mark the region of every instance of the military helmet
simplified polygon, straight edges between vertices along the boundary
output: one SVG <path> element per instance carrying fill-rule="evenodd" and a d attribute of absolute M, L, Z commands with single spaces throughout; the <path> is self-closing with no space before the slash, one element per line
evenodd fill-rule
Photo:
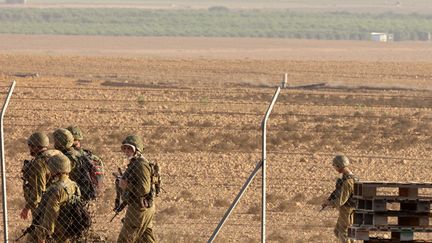
<path fill-rule="evenodd" d="M 50 171 L 52 175 L 58 174 L 61 173 L 70 173 L 71 169 L 71 163 L 68 157 L 61 153 L 57 153 L 49 158 L 47 162 L 48 168 Z"/>
<path fill-rule="evenodd" d="M 122 145 L 133 145 L 139 152 L 143 152 L 143 147 L 144 147 L 142 139 L 139 136 L 135 135 L 129 135 L 123 140 Z"/>
<path fill-rule="evenodd" d="M 29 137 L 27 141 L 28 145 L 30 145 L 36 147 L 48 147 L 49 145 L 49 140 L 48 136 L 44 133 L 40 132 L 35 132 Z"/>
<path fill-rule="evenodd" d="M 75 140 L 82 140 L 83 138 L 83 136 L 80 128 L 76 126 L 70 126 L 66 128 L 67 130 L 71 132 Z"/>
<path fill-rule="evenodd" d="M 344 155 L 336 155 L 333 160 L 332 163 L 333 166 L 339 169 L 341 169 L 347 167 L 349 164 L 349 159 Z"/>
<path fill-rule="evenodd" d="M 60 149 L 67 149 L 73 146 L 74 138 L 70 131 L 60 128 L 62 129 L 58 129 L 53 133 L 54 143 L 55 148 Z"/>
<path fill-rule="evenodd" d="M 62 154 L 62 152 L 56 149 L 49 149 L 45 151 L 45 154 L 49 157 L 51 157 L 58 154 Z"/>

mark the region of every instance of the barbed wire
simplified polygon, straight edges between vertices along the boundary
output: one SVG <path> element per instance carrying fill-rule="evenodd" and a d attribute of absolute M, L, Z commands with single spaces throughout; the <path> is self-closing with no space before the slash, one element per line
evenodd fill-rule
<path fill-rule="evenodd" d="M 272 176 L 267 178 L 270 181 L 274 181 L 278 182 L 274 184 L 268 183 L 269 187 L 278 189 L 279 188 L 285 188 L 289 187 L 291 182 L 297 182 L 301 183 L 304 182 L 308 182 L 308 185 L 314 185 L 318 186 L 317 189 L 326 188 L 322 183 L 334 183 L 334 180 L 328 179 L 324 179 L 316 182 L 312 182 L 306 178 L 301 178 L 291 179 L 284 177 L 274 177 Z M 220 182 L 216 183 L 212 182 L 212 183 L 196 182 L 192 184 L 188 184 L 188 186 L 193 186 L 216 187 L 239 188 L 242 184 L 249 177 L 245 176 L 237 176 L 236 178 L 240 180 L 236 183 L 226 183 Z M 192 176 L 178 176 L 170 174 L 164 174 L 165 178 L 164 179 L 164 185 L 177 185 L 179 181 L 174 181 L 179 178 L 182 179 L 190 179 L 187 181 L 199 180 L 199 178 Z M 232 178 L 229 176 L 219 176 L 205 175 L 206 179 L 223 179 Z M 9 176 L 8 179 L 18 180 L 22 179 L 18 176 Z M 280 183 L 281 179 L 282 179 L 288 184 Z"/>
<path fill-rule="evenodd" d="M 334 107 L 355 107 L 356 109 L 363 108 L 381 108 L 392 109 L 396 108 L 405 109 L 426 109 L 428 110 L 432 108 L 432 106 L 418 106 L 386 105 L 382 105 L 358 104 L 360 103 L 352 104 L 302 104 L 287 102 L 278 102 L 278 106 L 315 107 L 327 107 L 325 108 Z M 159 103 L 157 104 L 175 103 L 176 105 L 183 104 L 204 104 L 209 105 L 213 104 L 224 105 L 268 105 L 268 102 L 264 101 L 242 101 L 236 102 L 220 100 L 211 100 L 205 102 L 201 101 L 185 100 L 143 100 L 143 103 Z M 55 98 L 42 98 L 20 97 L 12 97 L 12 101 L 16 100 L 23 101 L 21 100 L 37 102 L 48 101 L 54 101 L 61 102 L 59 101 L 76 102 L 90 102 L 129 103 L 138 103 L 137 99 L 130 100 L 124 99 L 108 99 L 86 98 L 65 98 L 61 99 Z"/>
<path fill-rule="evenodd" d="M 137 87 L 130 88 L 127 83 L 123 84 L 119 83 L 120 85 L 124 85 L 124 87 L 118 88 L 107 88 L 98 86 L 98 91 L 125 91 L 140 92 L 144 91 L 147 93 L 155 91 L 160 92 L 164 92 L 168 91 L 171 93 L 203 93 L 207 94 L 211 91 L 223 92 L 223 94 L 251 94 L 251 91 L 257 94 L 271 94 L 274 88 L 275 87 L 261 87 L 253 86 L 242 88 L 231 87 L 230 89 L 234 89 L 235 91 L 217 87 L 211 88 L 200 87 L 191 89 L 190 87 L 170 87 L 158 88 L 157 85 L 141 87 L 137 86 Z M 377 93 L 381 90 L 375 90 L 376 94 L 368 93 L 358 93 L 358 90 L 349 92 L 353 88 L 346 88 L 346 89 L 334 87 L 333 88 L 329 87 L 326 89 L 313 90 L 302 88 L 298 88 L 294 87 L 286 87 L 287 90 L 296 95 L 302 94 L 309 96 L 320 96 L 324 95 L 335 96 L 340 96 L 342 91 L 344 96 L 366 97 L 381 98 L 396 98 L 400 99 L 404 98 L 415 99 L 432 99 L 432 96 L 407 95 L 397 94 L 387 94 Z M 44 89 L 49 90 L 53 89 L 58 90 L 86 90 L 94 92 L 94 87 L 65 87 L 39 86 L 31 85 L 29 86 L 18 86 L 19 90 L 24 89 Z M 8 88 L 8 86 L 0 86 L 3 88 Z M 6 92 L 0 92 L 0 94 L 6 94 Z M 417 91 L 413 90 L 413 92 L 423 92 L 421 91 Z M 422 91 L 426 93 L 430 91 Z"/>
<path fill-rule="evenodd" d="M 172 154 L 203 154 L 201 153 L 210 154 L 229 154 L 234 153 L 238 155 L 245 155 L 256 154 L 258 158 L 261 154 L 260 148 L 258 148 L 254 151 L 248 151 L 233 149 L 216 151 L 218 150 L 204 151 L 182 152 L 183 151 L 163 152 L 146 152 L 150 157 L 153 156 Z M 362 154 L 346 153 L 344 154 L 350 158 L 363 159 L 377 159 L 386 160 L 413 161 L 417 161 L 432 162 L 432 160 L 430 157 L 426 158 L 418 158 L 402 156 L 391 156 L 380 154 Z M 280 155 L 294 155 L 308 157 L 322 157 L 333 158 L 335 154 L 330 152 L 325 152 L 317 151 L 313 153 L 309 152 L 304 152 L 300 151 L 296 152 L 284 151 L 272 150 L 268 150 L 268 157 Z M 114 145 L 107 145 L 107 147 L 118 148 L 118 146 Z M 121 152 L 119 149 L 117 152 Z M 171 161 L 174 158 L 170 158 Z"/>
<path fill-rule="evenodd" d="M 376 77 L 380 78 L 387 77 L 391 77 L 395 79 L 404 79 L 408 78 L 421 79 L 432 79 L 431 75 L 418 74 L 382 73 L 383 72 L 375 73 L 370 70 L 366 73 L 357 73 L 356 75 L 352 75 L 352 73 L 335 73 L 334 70 L 329 69 L 328 71 L 307 69 L 288 69 L 284 71 L 290 75 L 298 73 L 317 74 L 329 74 L 330 77 L 335 78 L 341 78 L 362 79 L 368 77 Z M 160 75 L 154 74 L 145 74 L 137 72 L 130 72 L 130 69 L 126 74 L 115 72 L 117 73 L 112 73 L 104 71 L 100 72 L 70 71 L 66 72 L 62 70 L 61 74 L 54 72 L 45 71 L 43 72 L 35 72 L 32 70 L 26 70 L 20 69 L 20 74 L 25 73 L 37 73 L 40 75 L 64 76 L 71 77 L 80 75 L 81 76 L 86 76 L 86 78 L 133 78 L 131 77 L 140 78 L 160 78 Z M 214 69 L 200 67 L 200 71 L 203 72 L 208 71 L 209 75 L 197 74 L 165 74 L 164 77 L 169 78 L 208 78 L 215 75 L 213 71 Z M 274 77 L 278 79 L 282 79 L 282 74 L 275 74 L 273 70 L 271 72 L 251 70 L 245 69 L 247 70 L 236 69 L 236 74 L 241 75 L 249 74 L 250 75 Z M 3 73 L 10 76 L 14 76 L 18 73 L 9 71 Z M 226 73 L 217 73 L 223 75 Z"/>
<path fill-rule="evenodd" d="M 197 182 L 195 183 L 189 183 L 188 186 L 197 186 L 208 187 L 222 188 L 224 187 L 237 188 L 241 186 L 233 183 L 227 183 L 223 182 L 217 183 L 212 182 L 212 183 Z M 301 182 L 302 179 L 298 178 L 295 180 L 287 181 L 287 183 L 281 183 L 280 178 L 273 178 L 268 180 L 273 181 L 278 181 L 278 183 L 273 185 L 271 183 L 268 187 L 279 189 L 285 189 L 293 186 L 291 182 Z M 291 227 L 307 230 L 307 228 L 332 228 L 332 226 L 322 225 L 314 225 L 314 227 L 310 227 L 313 225 L 301 225 L 293 223 L 291 224 L 277 224 L 278 226 Z M 240 222 L 236 222 L 232 225 L 243 227 L 252 225 L 251 224 L 250 220 L 244 223 Z M 197 225 L 215 225 L 215 222 L 197 222 Z M 304 216 L 295 215 L 296 218 L 304 219 L 312 217 L 310 215 L 302 215 Z M 205 128 L 207 129 L 221 128 L 220 129 L 227 127 L 225 126 L 209 126 Z M 317 130 L 314 132 L 318 132 L 327 133 L 333 130 Z M 277 154 L 287 154 L 293 155 L 295 153 L 285 152 L 281 152 L 277 151 Z M 326 181 L 322 181 L 316 188 L 321 188 Z M 166 126 L 165 129 L 168 127 L 175 129 L 180 129 L 178 128 L 182 126 L 175 127 L 177 126 Z M 190 127 L 203 129 L 203 126 L 187 126 L 188 128 Z M 385 159 L 394 159 L 394 157 L 385 156 Z M 307 132 L 311 132 L 311 130 L 304 129 L 300 131 Z M 153 128 L 159 128 L 162 126 L 147 126 Z M 299 130 L 293 129 L 286 132 L 299 131 Z M 317 156 L 317 152 L 309 155 L 313 156 Z M 396 136 L 396 134 L 390 133 L 386 133 L 389 135 Z M 357 157 L 365 158 L 365 155 L 361 155 Z M 186 220 L 178 220 L 181 222 L 189 222 Z M 271 153 L 276 154 L 274 151 L 269 151 L 269 155 Z M 17 126 L 17 123 L 12 124 L 12 123 L 8 125 L 12 125 Z M 416 135 L 424 136 L 421 134 L 416 132 Z M 332 154 L 328 153 L 329 156 L 334 156 L 333 152 Z M 278 214 L 286 212 L 279 212 L 273 212 Z M 44 126 L 44 124 L 41 124 L 37 126 Z M 124 126 L 118 125 L 116 127 L 122 127 Z M 60 101 L 62 100 L 54 99 L 53 100 Z M 408 134 L 399 134 L 405 136 Z M 375 160 L 378 157 L 374 156 Z M 348 155 L 351 157 L 356 157 L 354 156 Z M 424 162 L 426 160 L 420 159 Z M 138 128 L 135 125 L 134 128 Z M 241 130 L 245 130 L 242 127 Z M 273 127 L 276 128 L 281 128 L 279 127 Z M 407 159 L 404 158 L 404 160 L 409 160 Z M 252 104 L 257 104 L 256 102 Z M 254 128 L 250 130 L 255 130 Z M 289 215 L 291 213 L 286 213 Z M 223 151 L 226 153 L 226 150 Z M 100 125 L 97 126 L 100 127 Z"/>
<path fill-rule="evenodd" d="M 198 220 L 190 220 L 184 219 L 186 220 L 176 220 L 180 222 L 166 222 L 160 223 L 158 221 L 158 227 L 164 227 L 167 225 L 177 225 L 181 222 L 182 223 L 187 222 L 187 224 L 194 225 L 212 225 L 217 226 L 217 222 L 200 222 L 202 221 L 195 222 Z M 334 228 L 334 225 L 322 225 L 316 224 L 318 225 L 308 224 L 304 225 L 294 224 L 286 224 L 278 222 L 277 225 L 282 227 L 286 227 L 290 226 L 307 230 L 309 228 Z M 229 221 L 224 225 L 235 226 L 251 226 L 251 224 L 256 224 L 257 226 L 260 225 L 260 221 L 252 222 L 251 223 L 250 220 L 245 223 L 241 223 Z M 11 223 L 16 224 L 21 224 L 24 222 L 17 220 L 7 220 Z M 301 219 L 309 219 L 315 215 L 311 215 L 309 216 L 299 216 L 301 217 L 295 216 Z M 326 216 L 326 219 L 333 220 L 338 219 L 335 217 L 330 217 Z M 267 224 L 277 224 L 270 221 L 271 222 L 267 222 Z M 266 212 L 271 213 L 271 210 Z M 244 219 L 245 222 L 248 219 Z M 281 212 L 276 212 L 279 213 L 283 213 Z M 241 219 L 237 219 L 235 220 L 239 220 Z"/>
<path fill-rule="evenodd" d="M 44 111 L 51 112 L 73 112 L 73 113 L 85 111 L 92 111 L 100 113 L 133 112 L 138 112 L 142 115 L 151 115 L 168 114 L 193 116 L 208 115 L 245 116 L 255 116 L 262 117 L 262 113 L 258 112 L 226 111 L 175 111 L 159 110 L 149 111 L 145 109 L 133 108 L 111 109 L 103 108 L 83 107 L 79 109 L 68 109 L 38 108 L 15 108 L 12 106 L 11 110 L 15 111 L 40 112 Z M 292 112 L 280 113 L 282 112 L 275 112 L 271 114 L 271 117 L 285 116 L 306 117 L 313 117 L 340 118 L 350 118 L 359 119 L 363 118 L 372 119 L 399 119 L 420 120 L 418 121 L 427 120 L 432 120 L 432 117 L 407 116 L 377 115 L 365 115 L 360 113 L 352 115 L 326 114 L 312 114 Z M 5 118 L 6 117 L 23 117 L 13 114 L 6 114 Z"/>
<path fill-rule="evenodd" d="M 201 133 L 204 130 L 216 131 L 213 129 L 221 129 L 217 132 L 242 131 L 255 132 L 261 131 L 259 127 L 253 128 L 243 127 L 239 127 L 208 125 L 184 125 L 180 126 L 176 125 L 136 125 L 132 126 L 120 125 L 108 125 L 101 123 L 97 125 L 81 125 L 81 127 L 92 128 L 121 128 L 145 130 L 149 130 L 151 131 L 156 129 L 173 130 L 196 130 L 198 127 Z M 363 131 L 354 131 L 340 130 L 345 128 L 323 129 L 288 129 L 284 127 L 272 126 L 268 133 L 278 132 L 277 133 L 312 133 L 326 134 L 331 133 L 335 133 L 335 131 L 340 134 L 359 134 Z M 411 136 L 416 137 L 429 137 L 428 135 L 420 132 L 408 132 L 400 133 L 390 132 L 374 131 L 375 136 L 376 135 L 384 136 L 401 137 Z M 32 127 L 47 127 L 47 123 L 33 124 L 12 122 L 14 123 L 5 122 L 5 126 Z M 49 125 L 55 127 L 61 127 L 57 126 Z"/>

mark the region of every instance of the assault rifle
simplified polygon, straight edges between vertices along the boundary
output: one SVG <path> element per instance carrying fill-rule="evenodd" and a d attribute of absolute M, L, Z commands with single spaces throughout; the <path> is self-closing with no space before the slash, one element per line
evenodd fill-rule
<path fill-rule="evenodd" d="M 22 235 L 15 239 L 17 240 L 14 241 L 18 241 L 17 242 L 23 238 L 23 237 L 29 233 L 33 232 L 35 228 L 35 226 L 36 225 L 32 224 L 24 230 L 22 234 Z"/>
<path fill-rule="evenodd" d="M 115 215 L 111 218 L 110 222 L 112 222 L 118 215 L 127 205 L 128 204 L 124 201 L 119 205 L 120 206 L 114 209 Z"/>
<path fill-rule="evenodd" d="M 47 198 L 46 196 L 42 196 L 42 198 L 41 202 L 36 210 L 34 215 L 32 215 L 33 218 L 30 226 L 29 226 L 23 231 L 22 235 L 18 237 L 15 241 L 19 241 L 21 239 L 26 235 L 29 233 L 33 232 L 36 228 L 36 225 L 40 225 L 41 209 L 44 208 L 47 203 Z"/>
<path fill-rule="evenodd" d="M 30 162 L 31 164 L 31 160 L 29 160 L 25 159 L 23 162 L 23 166 L 22 173 L 23 177 L 20 178 L 25 182 L 23 183 L 27 183 L 26 179 L 25 178 L 27 174 L 29 169 L 28 166 Z"/>
<path fill-rule="evenodd" d="M 115 215 L 111 218 L 110 222 L 112 222 L 117 215 L 127 206 L 127 204 L 122 198 L 123 191 L 120 187 L 120 180 L 122 177 L 123 173 L 121 169 L 122 168 L 118 168 L 118 173 L 113 173 L 113 176 L 115 176 L 115 182 L 116 194 L 115 205 L 113 210 L 115 213 Z"/>
<path fill-rule="evenodd" d="M 327 199 L 327 201 L 331 201 L 339 197 L 340 195 L 342 185 L 343 181 L 341 178 L 338 178 L 336 182 L 335 189 L 330 195 Z M 323 204 L 319 212 L 323 211 L 326 208 L 330 206 L 331 205 L 327 205 Z"/>

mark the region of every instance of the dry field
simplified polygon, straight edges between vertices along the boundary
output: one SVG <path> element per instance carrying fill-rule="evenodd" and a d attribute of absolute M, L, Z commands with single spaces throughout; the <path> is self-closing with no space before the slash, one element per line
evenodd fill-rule
<path fill-rule="evenodd" d="M 115 192 L 110 174 L 127 163 L 120 152 L 120 142 L 129 133 L 139 133 L 145 140 L 145 153 L 148 158 L 159 162 L 162 168 L 165 192 L 157 200 L 156 233 L 160 242 L 206 242 L 219 221 L 261 156 L 260 122 L 283 73 L 288 72 L 290 89 L 283 89 L 269 121 L 268 148 L 268 195 L 267 242 L 335 242 L 332 233 L 337 214 L 334 209 L 318 213 L 321 201 L 333 188 L 337 175 L 330 166 L 331 157 L 338 152 L 346 153 L 351 159 L 355 173 L 364 180 L 392 181 L 431 181 L 432 129 L 432 58 L 430 45 L 411 43 L 396 44 L 392 48 L 374 43 L 338 42 L 288 42 L 278 47 L 281 54 L 274 59 L 264 53 L 274 47 L 265 40 L 260 40 L 261 46 L 251 40 L 236 40 L 235 48 L 222 45 L 214 52 L 200 45 L 229 40 L 161 40 L 141 53 L 130 44 L 129 51 L 113 53 L 117 46 L 108 46 L 109 40 L 87 51 L 86 44 L 66 52 L 68 45 L 59 41 L 31 44 L 26 36 L 15 36 L 16 41 L 5 48 L 5 42 L 0 41 L 0 97 L 3 101 L 10 80 L 17 80 L 17 86 L 5 118 L 8 200 L 11 238 L 15 238 L 28 223 L 18 219 L 20 209 L 23 205 L 20 174 L 21 162 L 28 157 L 25 139 L 35 130 L 51 133 L 54 129 L 72 124 L 79 125 L 85 134 L 84 144 L 104 159 L 107 167 L 107 188 L 97 210 L 96 229 L 109 242 L 113 242 L 120 228 L 120 217 L 110 223 Z M 218 236 L 218 242 L 260 242 L 260 173 Z M 293 87 L 315 83 L 326 83 L 317 87 Z M 304 57 L 299 50 L 290 52 L 295 45 L 304 50 Z M 345 50 L 335 54 L 329 46 Z M 24 75 L 38 72 L 38 77 Z"/>

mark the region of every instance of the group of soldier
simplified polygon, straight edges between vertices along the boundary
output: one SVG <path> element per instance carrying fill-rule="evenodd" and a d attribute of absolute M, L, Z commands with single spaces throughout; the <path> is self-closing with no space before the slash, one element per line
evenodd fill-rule
<path fill-rule="evenodd" d="M 104 165 L 101 159 L 89 151 L 80 147 L 83 137 L 80 129 L 74 125 L 65 129 L 58 129 L 53 132 L 54 149 L 49 148 L 49 138 L 45 133 L 35 132 L 28 138 L 27 142 L 30 154 L 34 158 L 25 161 L 22 169 L 23 189 L 25 201 L 25 205 L 20 214 L 21 219 L 27 219 L 32 216 L 32 225 L 26 231 L 27 235 L 27 242 L 68 242 L 85 240 L 85 235 L 74 236 L 67 232 L 61 221 L 63 208 L 74 200 L 80 199 L 80 205 L 84 205 L 87 209 L 91 208 L 92 203 L 100 197 L 103 190 L 104 172 Z M 122 141 L 121 149 L 129 161 L 128 165 L 124 173 L 117 178 L 116 184 L 121 192 L 122 205 L 127 208 L 125 217 L 122 221 L 123 225 L 116 242 L 155 242 L 152 223 L 155 212 L 155 206 L 153 201 L 154 191 L 154 169 L 151 163 L 143 157 L 143 141 L 139 136 L 129 135 Z M 115 211 L 118 210 L 117 199 Z"/>
<path fill-rule="evenodd" d="M 103 190 L 104 172 L 104 165 L 101 159 L 90 151 L 82 148 L 81 143 L 83 138 L 81 130 L 74 125 L 65 129 L 58 129 L 53 132 L 54 149 L 49 149 L 49 138 L 45 133 L 39 132 L 34 133 L 28 138 L 27 142 L 30 154 L 34 158 L 25 161 L 22 170 L 24 183 L 23 188 L 25 205 L 20 214 L 21 219 L 27 219 L 32 216 L 32 227 L 27 238 L 27 242 L 68 242 L 77 240 L 76 236 L 72 236 L 67 233 L 59 220 L 61 219 L 61 208 L 73 199 L 79 198 L 81 202 L 89 208 L 92 202 L 98 198 Z M 122 221 L 123 225 L 116 242 L 155 242 L 152 223 L 155 212 L 155 207 L 153 198 L 155 194 L 155 169 L 154 164 L 143 157 L 143 142 L 139 136 L 129 135 L 122 141 L 121 150 L 129 163 L 124 173 L 119 173 L 115 185 L 120 192 L 121 202 L 117 196 L 114 211 L 118 214 L 120 210 L 127 206 L 126 215 Z M 339 210 L 339 217 L 334 231 L 337 238 L 343 243 L 353 242 L 347 236 L 348 225 L 352 224 L 352 214 L 354 207 L 353 194 L 354 184 L 357 179 L 348 167 L 350 162 L 345 155 L 337 155 L 332 162 L 333 168 L 343 176 L 337 181 L 335 191 L 322 203 L 322 209 L 331 206 Z M 83 179 L 87 176 L 88 180 Z"/>

